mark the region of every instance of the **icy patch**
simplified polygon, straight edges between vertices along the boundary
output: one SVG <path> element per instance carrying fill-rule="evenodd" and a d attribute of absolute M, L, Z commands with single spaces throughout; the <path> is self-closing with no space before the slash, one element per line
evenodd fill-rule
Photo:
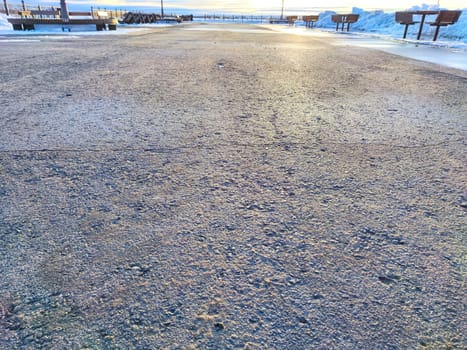
<path fill-rule="evenodd" d="M 338 40 L 335 45 L 350 45 L 374 49 L 409 58 L 464 70 L 467 70 L 467 54 L 466 50 L 458 46 L 451 48 L 449 43 L 434 45 L 430 42 L 409 42 L 384 41 L 376 39 L 363 39 L 361 40 Z"/>
<path fill-rule="evenodd" d="M 14 38 L 14 39 L 8 37 L 0 36 L 0 42 L 40 42 L 40 40 L 38 39 L 18 39 Z"/>
<path fill-rule="evenodd" d="M 270 30 L 264 29 L 260 29 L 257 27 L 252 26 L 251 28 L 236 28 L 231 26 L 229 27 L 218 26 L 214 25 L 208 25 L 210 26 L 205 25 L 207 26 L 192 26 L 194 27 L 188 26 L 183 28 L 184 30 L 193 31 L 221 31 L 225 32 L 244 33 L 249 33 L 253 34 L 262 33 L 270 33 Z"/>
<path fill-rule="evenodd" d="M 301 27 L 290 27 L 272 26 L 268 25 L 266 27 L 280 32 L 290 34 L 311 36 L 324 39 L 332 39 L 327 42 L 337 46 L 354 46 L 368 48 L 382 51 L 409 58 L 433 63 L 462 70 L 467 70 L 467 43 L 456 41 L 424 41 L 396 39 L 389 36 L 358 33 L 337 32 L 329 30 L 307 30 Z"/>

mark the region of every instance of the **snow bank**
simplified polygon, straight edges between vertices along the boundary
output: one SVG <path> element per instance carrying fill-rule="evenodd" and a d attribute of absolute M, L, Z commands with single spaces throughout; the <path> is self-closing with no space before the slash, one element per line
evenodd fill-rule
<path fill-rule="evenodd" d="M 12 25 L 7 21 L 6 16 L 5 14 L 1 13 L 0 14 L 0 31 L 12 30 Z"/>
<path fill-rule="evenodd" d="M 353 8 L 351 13 L 358 13 L 360 17 L 357 23 L 351 24 L 351 31 L 387 35 L 396 38 L 402 37 L 405 26 L 395 22 L 395 13 L 386 13 L 382 11 L 372 11 L 368 12 L 358 8 Z M 438 40 L 459 41 L 467 44 L 467 9 L 464 9 L 459 20 L 456 24 L 441 28 L 439 34 Z M 331 21 L 331 16 L 336 13 L 331 11 L 321 12 L 318 22 L 315 27 L 322 28 L 335 28 L 336 24 Z M 427 16 L 425 24 L 423 28 L 422 40 L 430 40 L 433 36 L 435 28 L 426 23 L 435 18 L 437 16 Z M 416 24 L 409 27 L 407 39 L 415 39 L 419 26 Z M 438 10 L 438 6 L 421 5 L 423 6 L 414 6 L 408 10 Z"/>

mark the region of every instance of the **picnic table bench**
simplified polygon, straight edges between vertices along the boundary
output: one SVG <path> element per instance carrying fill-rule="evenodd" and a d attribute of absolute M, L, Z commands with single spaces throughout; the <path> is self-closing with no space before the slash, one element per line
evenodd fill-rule
<path fill-rule="evenodd" d="M 348 32 L 350 28 L 350 24 L 353 23 L 357 22 L 359 18 L 359 14 L 336 14 L 331 16 L 331 20 L 335 23 L 336 23 L 336 30 L 337 32 L 339 28 L 339 24 L 343 24 L 342 25 L 341 31 L 344 31 L 344 25 L 347 24 L 347 30 Z"/>
<path fill-rule="evenodd" d="M 436 41 L 438 36 L 439 30 L 441 26 L 446 26 L 454 24 L 457 22 L 461 14 L 461 11 L 455 11 L 443 10 L 445 11 L 440 11 L 435 21 L 433 22 L 427 22 L 432 26 L 436 26 L 436 29 L 434 34 L 433 41 Z"/>
<path fill-rule="evenodd" d="M 413 14 L 409 12 L 396 12 L 395 15 L 395 20 L 400 24 L 405 25 L 405 27 L 403 37 L 405 39 L 407 35 L 408 29 L 409 26 L 419 22 L 414 21 L 413 16 Z"/>

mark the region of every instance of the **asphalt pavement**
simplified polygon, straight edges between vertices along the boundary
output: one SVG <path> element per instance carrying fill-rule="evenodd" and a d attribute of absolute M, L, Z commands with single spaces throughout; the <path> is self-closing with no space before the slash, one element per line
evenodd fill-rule
<path fill-rule="evenodd" d="M 191 24 L 119 35 L 38 37 L 36 41 L 1 42 L 0 100 L 0 349 L 461 349 L 465 347 L 465 253 L 467 72 L 359 46 L 339 44 L 336 39 L 294 35 L 249 25 Z"/>

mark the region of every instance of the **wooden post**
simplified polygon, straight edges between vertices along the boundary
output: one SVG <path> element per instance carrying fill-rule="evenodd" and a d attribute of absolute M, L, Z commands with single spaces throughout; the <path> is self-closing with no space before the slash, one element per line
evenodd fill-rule
<path fill-rule="evenodd" d="M 6 15 L 9 16 L 10 14 L 9 15 L 9 10 L 7 2 L 7 0 L 4 0 L 4 6 Z"/>
<path fill-rule="evenodd" d="M 409 24 L 406 24 L 405 27 L 403 38 L 405 39 L 407 35 Z"/>
<path fill-rule="evenodd" d="M 440 27 L 439 25 L 437 26 L 436 27 L 433 39 L 433 41 L 436 41 L 437 39 Z"/>
<path fill-rule="evenodd" d="M 60 2 L 61 6 L 61 18 L 64 19 L 69 19 L 69 16 L 66 2 L 65 0 L 61 0 Z"/>

